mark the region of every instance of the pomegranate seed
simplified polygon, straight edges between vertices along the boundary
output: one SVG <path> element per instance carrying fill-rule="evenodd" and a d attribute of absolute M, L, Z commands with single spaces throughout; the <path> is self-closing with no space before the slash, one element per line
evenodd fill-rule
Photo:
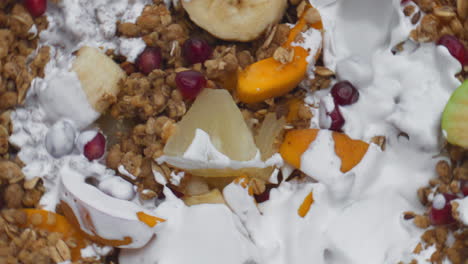
<path fill-rule="evenodd" d="M 37 17 L 42 16 L 45 12 L 47 8 L 47 0 L 25 0 L 24 3 L 24 5 L 29 12 L 33 17 Z"/>
<path fill-rule="evenodd" d="M 434 225 L 446 225 L 455 222 L 455 220 L 452 215 L 452 207 L 450 202 L 458 197 L 452 194 L 439 194 L 434 197 L 433 205 L 430 210 L 429 215 L 430 222 Z"/>
<path fill-rule="evenodd" d="M 464 46 L 456 37 L 449 35 L 444 35 L 438 40 L 437 44 L 445 46 L 449 51 L 451 55 L 457 59 L 462 65 L 465 65 L 466 57 L 466 51 Z"/>
<path fill-rule="evenodd" d="M 342 130 L 343 124 L 344 126 L 345 121 L 338 107 L 339 106 L 335 106 L 334 110 L 328 114 L 330 117 L 332 121 L 329 129 L 334 131 L 341 132 Z"/>
<path fill-rule="evenodd" d="M 162 57 L 160 49 L 156 47 L 147 47 L 138 57 L 136 60 L 136 65 L 140 72 L 144 74 L 148 74 L 152 72 L 153 70 L 161 68 L 162 61 Z"/>
<path fill-rule="evenodd" d="M 270 191 L 278 186 L 277 184 L 266 184 L 266 188 L 264 192 L 260 194 L 256 195 L 254 195 L 254 197 L 257 203 L 261 203 L 266 201 L 269 200 L 270 196 Z"/>
<path fill-rule="evenodd" d="M 359 98 L 359 93 L 357 89 L 348 81 L 342 81 L 337 83 L 333 86 L 331 90 L 331 94 L 334 99 L 335 103 L 342 106 L 347 105 L 349 105 L 355 103 Z"/>
<path fill-rule="evenodd" d="M 185 42 L 183 46 L 183 54 L 186 60 L 191 64 L 202 63 L 208 59 L 209 59 L 211 55 L 213 50 L 206 40 L 197 38 L 192 38 L 185 41 Z"/>
<path fill-rule="evenodd" d="M 207 82 L 203 74 L 197 71 L 191 70 L 186 70 L 188 71 L 183 71 L 176 74 L 175 81 L 184 98 L 192 100 L 196 98 L 196 97 L 206 85 Z"/>
<path fill-rule="evenodd" d="M 468 180 L 462 180 L 460 183 L 460 188 L 462 193 L 465 197 L 468 196 Z"/>
<path fill-rule="evenodd" d="M 93 139 L 88 142 L 84 145 L 84 152 L 83 150 L 84 155 L 87 159 L 91 161 L 94 160 L 99 159 L 104 155 L 106 147 L 106 140 L 103 134 L 99 132 L 98 132 Z"/>

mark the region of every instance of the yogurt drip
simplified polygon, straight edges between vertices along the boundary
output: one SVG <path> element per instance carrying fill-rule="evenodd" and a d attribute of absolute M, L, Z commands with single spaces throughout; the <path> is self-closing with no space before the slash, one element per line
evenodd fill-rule
<path fill-rule="evenodd" d="M 442 110 L 451 93 L 459 84 L 454 75 L 461 70 L 460 65 L 444 48 L 427 43 L 393 56 L 391 50 L 397 44 L 406 40 L 412 27 L 411 22 L 403 16 L 399 0 L 309 0 L 322 14 L 325 31 L 323 51 L 326 66 L 336 71 L 338 79 L 349 80 L 359 89 L 360 97 L 358 103 L 340 109 L 346 120 L 344 131 L 353 138 L 369 141 L 373 136 L 387 136 L 386 150 L 382 152 L 373 145 L 360 163 L 346 175 L 339 173 L 339 163 L 329 148 L 334 144 L 326 133 L 321 133 L 302 158 L 303 170 L 319 182 L 315 183 L 283 183 L 271 192 L 270 200 L 257 206 L 252 198 L 239 185 L 231 184 L 223 191 L 231 212 L 225 205 L 202 205 L 187 207 L 166 188 L 164 192 L 167 199 L 156 207 L 154 203 L 144 204 L 146 210 L 167 219 L 166 223 L 154 229 L 158 236 L 142 249 L 126 249 L 121 251 L 120 263 L 172 263 L 235 263 L 282 264 L 323 263 L 330 264 L 395 263 L 417 257 L 421 264 L 434 249 L 429 248 L 415 257 L 411 252 L 423 232 L 401 216 L 405 210 L 420 213 L 424 210 L 417 199 L 416 190 L 436 175 L 433 169 L 437 159 L 432 158 L 438 153 L 439 121 Z M 41 35 L 42 43 L 56 46 L 53 62 L 64 57 L 67 64 L 71 61 L 71 53 L 83 44 L 114 48 L 122 42 L 113 36 L 116 20 L 135 20 L 146 1 L 81 1 L 63 0 L 49 11 L 50 29 Z M 45 109 L 37 102 L 42 92 L 33 86 L 28 96 L 27 106 L 13 113 L 14 133 L 10 141 L 22 148 L 19 156 L 28 165 L 23 169 L 27 177 L 42 176 L 48 190 L 41 202 L 46 208 L 53 211 L 57 195 L 57 173 L 72 160 L 87 163 L 80 155 L 54 160 L 46 151 L 43 142 L 51 122 L 52 112 Z M 311 191 L 315 200 L 304 219 L 297 215 L 297 208 Z M 307 102 L 320 102 L 327 90 L 308 95 Z M 111 181 L 101 187 L 108 193 L 119 181 Z M 133 189 L 126 193 L 116 193 L 120 198 L 132 197 Z M 58 68 L 51 65 L 46 68 L 46 77 Z M 97 165 L 89 168 L 101 173 L 104 168 Z M 329 150 L 320 156 L 314 149 Z M 81 117 L 72 117 L 72 121 L 77 123 Z M 313 119 L 313 127 L 319 126 Z M 401 136 L 403 131 L 408 137 Z"/>

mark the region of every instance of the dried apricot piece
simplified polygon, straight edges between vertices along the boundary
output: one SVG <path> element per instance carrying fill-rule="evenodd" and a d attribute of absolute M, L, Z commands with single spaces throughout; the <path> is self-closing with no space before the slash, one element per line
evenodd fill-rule
<path fill-rule="evenodd" d="M 293 53 L 292 60 L 284 64 L 271 57 L 257 62 L 247 67 L 243 70 L 238 70 L 238 76 L 237 89 L 238 97 L 242 102 L 249 103 L 253 103 L 260 102 L 266 99 L 276 97 L 285 94 L 296 87 L 304 78 L 308 67 L 307 57 L 309 56 L 309 52 L 302 47 L 292 45 L 307 23 L 303 15 L 294 27 L 290 32 L 287 41 L 282 47 Z M 310 25 L 310 26 L 319 30 L 323 29 L 323 24 L 321 22 Z M 315 58 L 319 57 L 320 51 L 316 51 Z"/>
<path fill-rule="evenodd" d="M 81 249 L 85 248 L 87 244 L 85 238 L 79 229 L 75 228 L 64 216 L 49 211 L 38 209 L 21 209 L 26 213 L 27 217 L 26 223 L 23 227 L 31 226 L 38 229 L 43 230 L 50 232 L 54 232 L 59 233 L 63 235 L 63 240 L 72 239 L 76 243 L 76 247 L 71 247 L 70 249 L 72 261 L 78 261 L 81 257 Z"/>
<path fill-rule="evenodd" d="M 298 130 L 292 130 L 286 133 L 285 138 L 280 148 L 280 153 L 284 160 L 296 168 L 301 169 L 301 158 L 303 153 L 308 149 L 310 144 L 315 140 L 320 130 L 318 129 L 300 129 Z M 362 159 L 368 150 L 369 144 L 360 140 L 355 140 L 344 134 L 331 131 L 335 146 L 334 148 L 335 154 L 341 159 L 341 165 L 340 169 L 343 173 L 347 172 L 356 166 Z"/>

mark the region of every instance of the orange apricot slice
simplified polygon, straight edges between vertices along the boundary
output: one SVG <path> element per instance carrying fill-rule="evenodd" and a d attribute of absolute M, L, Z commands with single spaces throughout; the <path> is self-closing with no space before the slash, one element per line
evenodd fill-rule
<path fill-rule="evenodd" d="M 64 216 L 49 211 L 38 209 L 23 209 L 27 216 L 26 224 L 21 227 L 26 227 L 30 226 L 38 229 L 62 234 L 64 241 L 68 240 L 72 240 L 77 245 L 74 247 L 70 247 L 71 259 L 73 261 L 78 261 L 81 257 L 81 249 L 85 248 L 87 244 L 85 238 L 79 229 L 75 228 Z"/>
<path fill-rule="evenodd" d="M 309 55 L 308 51 L 301 47 L 291 45 L 307 24 L 305 17 L 303 15 L 290 32 L 287 40 L 283 47 L 293 51 L 294 55 L 291 62 L 284 64 L 271 57 L 257 62 L 247 67 L 243 70 L 238 70 L 237 83 L 237 93 L 239 100 L 245 103 L 254 103 L 263 101 L 266 99 L 283 95 L 296 87 L 304 78 L 307 70 L 308 64 L 306 59 Z M 322 22 L 309 25 L 318 29 L 323 29 Z M 317 51 L 316 57 L 317 59 L 321 51 Z"/>
<path fill-rule="evenodd" d="M 286 133 L 285 138 L 280 148 L 280 153 L 284 160 L 296 168 L 301 169 L 301 158 L 303 153 L 307 150 L 309 146 L 316 138 L 320 129 L 300 129 L 298 130 L 292 130 Z M 333 138 L 335 147 L 334 148 L 335 154 L 340 158 L 341 162 L 340 170 L 344 173 L 349 171 L 357 165 L 362 159 L 368 150 L 369 144 L 360 140 L 355 140 L 344 134 L 336 132 L 331 132 Z"/>
<path fill-rule="evenodd" d="M 313 197 L 313 193 L 311 191 L 304 199 L 302 203 L 298 209 L 298 214 L 299 216 L 304 218 L 307 214 L 309 212 L 310 208 L 314 201 Z"/>
<path fill-rule="evenodd" d="M 292 130 L 287 132 L 284 139 L 279 151 L 284 160 L 296 168 L 300 168 L 302 154 L 307 150 L 311 142 L 315 140 L 318 134 L 319 130 L 317 129 L 299 129 L 297 130 Z"/>
<path fill-rule="evenodd" d="M 341 160 L 341 166 L 340 170 L 344 173 L 350 171 L 354 167 L 360 162 L 367 151 L 369 146 L 369 144 L 360 140 L 356 140 L 352 139 L 345 134 L 333 132 L 333 136 L 332 134 L 335 144 L 335 152 Z"/>

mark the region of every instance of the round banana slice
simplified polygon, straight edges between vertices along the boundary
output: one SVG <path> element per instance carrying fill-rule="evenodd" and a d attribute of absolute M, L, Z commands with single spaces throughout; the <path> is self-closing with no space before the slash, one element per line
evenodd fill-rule
<path fill-rule="evenodd" d="M 287 0 L 183 0 L 182 5 L 189 15 L 192 21 L 213 35 L 221 39 L 237 41 L 250 41 L 260 36 L 269 26 L 278 22 L 282 17 L 287 5 Z"/>

